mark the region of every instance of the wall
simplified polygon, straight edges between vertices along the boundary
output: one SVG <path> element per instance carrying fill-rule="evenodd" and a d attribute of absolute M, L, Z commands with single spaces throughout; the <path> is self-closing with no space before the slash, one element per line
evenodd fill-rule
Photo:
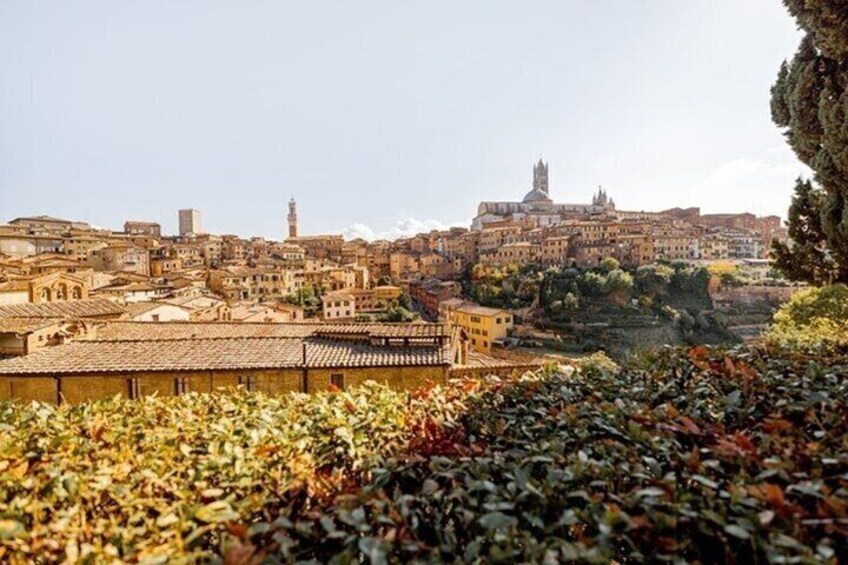
<path fill-rule="evenodd" d="M 301 370 L 246 370 L 242 371 L 205 371 L 164 373 L 160 372 L 108 374 L 97 374 L 62 377 L 62 395 L 67 403 L 76 403 L 121 394 L 128 395 L 128 379 L 137 377 L 141 396 L 157 393 L 160 396 L 171 396 L 175 395 L 174 384 L 175 377 L 185 377 L 188 392 L 211 392 L 218 389 L 237 386 L 239 376 L 252 376 L 255 380 L 255 390 L 270 394 L 276 394 L 301 390 Z"/>
<path fill-rule="evenodd" d="M 371 380 L 388 385 L 395 389 L 402 390 L 410 390 L 421 387 L 428 382 L 442 383 L 447 380 L 448 366 L 429 366 L 427 367 L 385 367 L 363 368 L 315 369 L 308 370 L 308 392 L 315 392 L 329 389 L 331 375 L 340 374 L 344 376 L 344 384 L 346 388 L 360 385 L 366 381 Z"/>
<path fill-rule="evenodd" d="M 38 401 L 51 403 L 55 403 L 58 397 L 57 390 L 57 381 L 51 377 L 0 377 L 0 401 L 14 399 L 19 399 L 27 401 Z"/>
<path fill-rule="evenodd" d="M 185 309 L 171 305 L 164 304 L 154 309 L 144 312 L 132 318 L 133 321 L 139 321 L 150 322 L 187 321 L 191 318 L 189 312 Z"/>
<path fill-rule="evenodd" d="M 303 369 L 281 369 L 277 370 L 255 370 L 123 373 L 98 373 L 64 376 L 59 379 L 51 377 L 0 376 L 0 400 L 16 399 L 27 401 L 36 400 L 53 403 L 57 402 L 60 394 L 64 401 L 72 404 L 119 395 L 128 396 L 130 378 L 137 378 L 139 385 L 139 392 L 142 396 L 156 393 L 160 396 L 173 396 L 175 392 L 174 377 L 184 377 L 189 392 L 210 392 L 218 389 L 237 386 L 240 376 L 252 376 L 254 380 L 254 390 L 268 394 L 278 394 L 303 391 Z M 428 382 L 445 382 L 448 372 L 448 366 L 420 367 L 350 368 L 340 369 L 309 369 L 307 377 L 307 392 L 329 390 L 330 374 L 344 374 L 345 388 L 359 385 L 368 380 L 381 382 L 400 390 L 416 389 Z"/>
<path fill-rule="evenodd" d="M 0 305 L 19 304 L 29 303 L 29 291 L 24 289 L 24 290 L 9 291 L 5 292 L 0 292 Z"/>

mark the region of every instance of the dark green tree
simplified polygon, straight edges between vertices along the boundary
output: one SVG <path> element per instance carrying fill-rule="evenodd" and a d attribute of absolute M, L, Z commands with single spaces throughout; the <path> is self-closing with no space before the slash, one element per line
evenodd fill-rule
<path fill-rule="evenodd" d="M 779 241 L 774 241 L 772 247 L 773 264 L 789 279 L 814 284 L 828 283 L 838 278 L 838 267 L 831 257 L 821 219 L 821 211 L 824 205 L 825 193 L 821 190 L 814 187 L 811 182 L 799 178 L 796 182 L 795 192 L 789 211 L 788 231 L 793 244 L 789 246 Z"/>
<path fill-rule="evenodd" d="M 820 284 L 836 280 L 848 283 L 848 3 L 844 0 L 784 0 L 785 5 L 806 34 L 792 60 L 783 63 L 771 91 L 771 109 L 773 121 L 784 130 L 788 142 L 800 160 L 814 170 L 814 180 L 822 189 L 821 196 L 806 198 L 811 208 L 803 214 L 790 215 L 790 229 L 802 238 L 795 241 L 799 250 L 793 258 L 784 247 L 775 254 L 777 267 L 790 261 L 810 261 L 806 265 L 783 271 L 788 277 Z M 803 226 L 793 226 L 793 222 L 819 223 L 823 241 L 802 239 L 805 235 L 815 238 L 816 234 Z M 822 271 L 821 257 L 833 264 L 829 270 Z M 811 251 L 817 247 L 822 255 Z M 805 195 L 795 194 L 803 201 Z M 810 189 L 807 196 L 816 192 Z"/>

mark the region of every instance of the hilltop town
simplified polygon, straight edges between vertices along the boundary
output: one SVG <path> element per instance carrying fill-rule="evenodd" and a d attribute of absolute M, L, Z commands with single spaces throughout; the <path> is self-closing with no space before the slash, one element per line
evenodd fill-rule
<path fill-rule="evenodd" d="M 619 283 L 607 293 L 619 308 L 612 314 L 643 330 L 652 327 L 674 301 L 659 305 L 651 291 L 623 295 L 620 283 L 650 265 L 727 266 L 755 285 L 770 276 L 767 257 L 772 239 L 787 239 L 778 217 L 757 217 L 752 214 L 701 214 L 698 208 L 645 212 L 621 211 L 602 188 L 585 204 L 557 204 L 551 197 L 548 165 L 541 160 L 533 168 L 532 186 L 519 202 L 481 202 L 469 228 L 452 228 L 392 241 L 346 240 L 338 234 L 305 235 L 299 232 L 296 202 L 289 202 L 286 237 L 278 241 L 205 233 L 200 210 L 179 210 L 179 235 L 165 235 L 158 223 L 127 219 L 121 231 L 98 229 L 86 223 L 45 216 L 15 218 L 0 227 L 0 355 L 18 358 L 0 365 L 2 397 L 82 398 L 123 390 L 127 372 L 142 377 L 146 367 L 160 366 L 163 384 L 148 386 L 169 392 L 215 388 L 217 370 L 234 382 L 260 382 L 264 376 L 244 370 L 291 372 L 288 378 L 267 379 L 265 389 L 308 390 L 374 377 L 382 366 L 411 368 L 416 376 L 406 379 L 406 387 L 438 371 L 481 368 L 539 366 L 540 357 L 506 350 L 547 337 L 579 343 L 609 310 L 587 293 L 580 307 L 575 292 L 551 298 L 538 289 L 558 269 L 599 270 Z M 22 378 L 44 375 L 112 375 L 114 382 L 74 392 L 73 384 Z M 561 313 L 570 309 L 582 313 L 578 324 L 564 325 Z M 723 286 L 718 268 L 710 284 L 716 300 Z M 525 300 L 509 301 L 510 285 L 522 287 Z M 778 303 L 789 296 L 771 287 L 765 297 Z M 496 286 L 487 298 L 481 289 L 494 280 Z M 173 370 L 189 372 L 171 384 Z M 130 396 L 141 394 L 134 379 L 130 389 Z M 678 316 L 699 317 L 700 308 Z M 539 334 L 545 325 L 561 331 Z M 346 366 L 347 373 L 322 374 Z M 652 307 L 639 309 L 638 298 Z M 315 382 L 303 375 L 314 370 Z"/>

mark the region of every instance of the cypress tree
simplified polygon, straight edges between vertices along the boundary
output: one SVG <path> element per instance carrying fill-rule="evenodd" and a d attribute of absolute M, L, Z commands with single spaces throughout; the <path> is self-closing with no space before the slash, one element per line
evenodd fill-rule
<path fill-rule="evenodd" d="M 783 63 L 771 91 L 771 110 L 773 121 L 783 129 L 788 142 L 800 160 L 814 170 L 814 180 L 821 190 L 799 179 L 789 216 L 789 231 L 795 245 L 792 250 L 775 242 L 773 249 L 775 265 L 791 279 L 821 284 L 831 282 L 848 282 L 848 0 L 783 0 L 805 34 L 792 61 Z"/>

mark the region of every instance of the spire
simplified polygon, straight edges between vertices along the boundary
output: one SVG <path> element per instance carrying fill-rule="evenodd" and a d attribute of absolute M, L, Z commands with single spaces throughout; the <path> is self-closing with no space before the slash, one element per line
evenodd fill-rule
<path fill-rule="evenodd" d="M 537 190 L 542 192 L 547 195 L 549 194 L 548 173 L 548 166 L 540 156 L 539 160 L 533 168 L 533 190 Z"/>

